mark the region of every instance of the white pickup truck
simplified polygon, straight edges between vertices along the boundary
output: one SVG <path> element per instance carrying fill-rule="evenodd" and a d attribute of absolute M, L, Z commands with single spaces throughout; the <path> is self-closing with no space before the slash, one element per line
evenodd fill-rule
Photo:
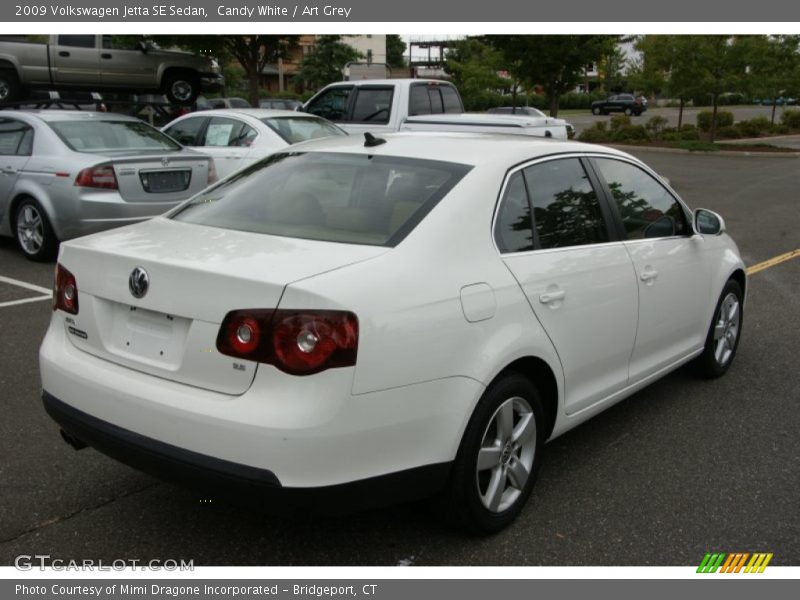
<path fill-rule="evenodd" d="M 306 102 L 301 110 L 330 120 L 352 134 L 368 132 L 376 134 L 398 131 L 453 131 L 487 133 L 501 133 L 567 139 L 567 122 L 561 119 L 520 115 L 473 114 L 465 113 L 462 101 L 456 88 L 449 82 L 425 79 L 387 79 L 383 80 L 364 80 L 339 82 L 326 86 Z"/>

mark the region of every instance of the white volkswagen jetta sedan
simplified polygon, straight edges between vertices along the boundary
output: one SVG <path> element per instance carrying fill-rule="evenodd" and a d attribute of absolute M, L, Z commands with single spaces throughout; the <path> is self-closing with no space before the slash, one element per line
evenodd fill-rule
<path fill-rule="evenodd" d="M 732 363 L 741 333 L 746 280 L 742 261 L 719 216 L 702 208 L 692 213 L 662 179 L 634 157 L 612 149 L 570 142 L 458 134 L 395 134 L 381 138 L 328 138 L 260 161 L 151 221 L 63 243 L 57 267 L 54 312 L 40 355 L 44 405 L 73 446 L 90 445 L 121 460 L 177 481 L 248 490 L 298 507 L 317 508 L 323 499 L 353 509 L 436 494 L 460 523 L 476 531 L 497 531 L 517 516 L 530 493 L 539 465 L 542 445 L 690 360 L 705 376 L 722 376 Z"/>

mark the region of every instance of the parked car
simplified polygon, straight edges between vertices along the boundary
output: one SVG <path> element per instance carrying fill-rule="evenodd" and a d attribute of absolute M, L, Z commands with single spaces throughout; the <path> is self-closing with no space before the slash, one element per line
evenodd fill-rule
<path fill-rule="evenodd" d="M 210 155 L 214 159 L 217 175 L 222 178 L 267 156 L 290 145 L 327 136 L 348 135 L 342 129 L 323 119 L 307 114 L 283 110 L 251 109 L 225 109 L 202 112 L 189 113 L 169 123 L 162 131 L 183 145 Z"/>
<path fill-rule="evenodd" d="M 131 42 L 130 37 L 101 34 L 78 35 L 69 34 L 42 36 L 0 36 L 0 102 L 10 102 L 23 98 L 28 89 L 82 90 L 98 92 L 123 90 L 138 93 L 165 93 L 172 103 L 191 104 L 202 90 L 217 91 L 224 87 L 224 79 L 217 64 L 211 58 L 180 51 L 166 51 L 147 41 Z"/>
<path fill-rule="evenodd" d="M 259 103 L 259 108 L 286 110 L 296 110 L 302 106 L 302 102 L 298 100 L 282 98 L 262 98 Z"/>
<path fill-rule="evenodd" d="M 630 94 L 618 94 L 611 96 L 604 100 L 592 102 L 591 110 L 594 115 L 604 115 L 613 112 L 622 112 L 627 115 L 633 115 L 638 116 L 647 110 L 647 106 L 642 102 L 641 98 L 637 98 Z"/>
<path fill-rule="evenodd" d="M 88 444 L 114 457 L 177 482 L 200 484 L 206 495 L 245 488 L 245 498 L 285 503 L 303 514 L 337 502 L 350 510 L 438 494 L 447 514 L 475 532 L 499 531 L 518 515 L 530 493 L 542 459 L 542 445 L 690 360 L 704 376 L 719 377 L 731 367 L 740 338 L 746 286 L 745 267 L 721 217 L 703 208 L 692 213 L 665 181 L 634 157 L 610 148 L 555 140 L 431 133 L 327 138 L 270 157 L 209 188 L 167 215 L 121 230 L 64 243 L 57 268 L 54 313 L 39 354 L 44 406 L 76 449 Z"/>
<path fill-rule="evenodd" d="M 489 114 L 508 115 L 520 115 L 548 119 L 547 115 L 538 109 L 532 107 L 526 106 L 524 107 L 497 107 L 491 108 L 487 111 Z M 575 136 L 575 129 L 573 125 L 565 121 L 564 123 L 568 138 L 571 139 Z"/>
<path fill-rule="evenodd" d="M 215 180 L 213 162 L 209 156 L 185 149 L 164 134 L 136 118 L 110 113 L 53 110 L 0 112 L 0 235 L 13 236 L 26 257 L 35 260 L 47 260 L 55 256 L 59 241 L 143 220 L 162 213 L 204 188 Z"/>
<path fill-rule="evenodd" d="M 215 109 L 236 108 L 240 109 L 245 108 L 251 108 L 250 102 L 245 99 L 238 97 L 230 97 L 228 98 L 215 98 L 207 99 L 208 104 L 210 109 Z"/>

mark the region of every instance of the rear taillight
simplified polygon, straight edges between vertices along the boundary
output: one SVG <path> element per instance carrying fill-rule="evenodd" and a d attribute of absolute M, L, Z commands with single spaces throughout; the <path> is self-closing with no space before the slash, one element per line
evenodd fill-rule
<path fill-rule="evenodd" d="M 216 170 L 214 160 L 209 158 L 208 169 L 208 175 L 207 184 L 210 185 L 217 182 L 218 178 Z"/>
<path fill-rule="evenodd" d="M 217 349 L 222 354 L 273 365 L 285 372 L 296 375 L 307 375 L 331 368 L 355 365 L 358 342 L 358 321 L 356 315 L 346 311 L 324 310 L 274 310 L 254 309 L 231 311 L 224 319 L 217 338 Z"/>
<path fill-rule="evenodd" d="M 56 266 L 54 286 L 53 311 L 59 309 L 71 314 L 78 314 L 79 307 L 78 302 L 78 290 L 75 278 L 72 274 L 59 263 Z"/>
<path fill-rule="evenodd" d="M 80 171 L 75 181 L 74 185 L 82 187 L 110 189 L 118 190 L 118 184 L 114 169 L 111 165 L 101 165 L 87 168 Z"/>

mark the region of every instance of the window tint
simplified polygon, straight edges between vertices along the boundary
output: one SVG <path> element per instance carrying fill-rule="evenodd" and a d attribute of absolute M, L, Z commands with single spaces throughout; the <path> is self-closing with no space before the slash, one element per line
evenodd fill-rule
<path fill-rule="evenodd" d="M 412 85 L 410 89 L 410 103 L 409 112 L 410 116 L 431 114 L 431 103 L 427 91 L 427 87 L 423 85 Z"/>
<path fill-rule="evenodd" d="M 627 239 L 639 239 L 651 237 L 662 237 L 688 234 L 688 227 L 686 217 L 682 208 L 669 191 L 650 175 L 638 167 L 621 161 L 610 159 L 596 159 L 595 163 L 611 190 L 626 232 Z"/>
<path fill-rule="evenodd" d="M 352 117 L 352 122 L 388 123 L 390 115 L 391 106 L 394 89 L 390 87 L 384 88 L 362 88 L 358 90 Z"/>
<path fill-rule="evenodd" d="M 463 112 L 463 107 L 459 96 L 456 90 L 452 87 L 448 85 L 441 86 L 441 92 L 443 100 L 445 113 L 459 113 Z"/>
<path fill-rule="evenodd" d="M 222 117 L 213 117 L 210 120 L 205 132 L 203 146 L 228 147 L 242 147 L 249 146 L 253 141 L 257 134 L 255 130 L 241 121 L 235 119 Z"/>
<path fill-rule="evenodd" d="M 495 226 L 495 237 L 498 248 L 502 252 L 517 252 L 530 250 L 534 248 L 530 206 L 524 180 L 521 172 L 516 172 L 510 179 L 502 199 Z"/>
<path fill-rule="evenodd" d="M 308 107 L 307 112 L 335 122 L 343 121 L 346 115 L 349 97 L 353 87 L 336 87 L 330 89 L 312 101 Z"/>
<path fill-rule="evenodd" d="M 260 119 L 270 128 L 289 144 L 292 144 L 319 138 L 338 135 L 345 135 L 344 131 L 338 127 L 321 119 L 302 117 L 271 117 Z"/>
<path fill-rule="evenodd" d="M 579 160 L 575 159 L 562 159 L 539 164 L 526 168 L 524 172 L 533 208 L 533 218 L 539 248 L 545 249 L 608 242 L 608 233 L 597 196 Z"/>
<path fill-rule="evenodd" d="M 19 121 L 6 119 L 0 120 L 0 155 L 29 155 L 32 141 L 32 129 L 27 125 Z"/>
<path fill-rule="evenodd" d="M 47 123 L 56 133 L 72 150 L 82 152 L 101 152 L 113 150 L 149 150 L 178 151 L 182 148 L 165 135 L 156 129 L 140 121 L 100 121 L 92 119 L 91 123 L 84 119 L 77 120 L 54 121 Z"/>
<path fill-rule="evenodd" d="M 216 227 L 296 238 L 359 244 L 392 246 L 400 242 L 472 167 L 462 164 L 386 156 L 313 152 L 276 154 L 238 172 L 223 182 L 198 195 L 172 217 L 178 220 Z"/>
<path fill-rule="evenodd" d="M 432 114 L 440 114 L 444 112 L 442 99 L 441 94 L 438 87 L 434 87 L 430 86 L 432 87 L 428 87 L 428 93 L 431 105 L 431 110 Z"/>
<path fill-rule="evenodd" d="M 204 117 L 197 117 L 193 118 L 188 118 L 168 127 L 164 132 L 183 145 L 192 146 L 201 145 L 198 136 L 208 118 Z"/>
<path fill-rule="evenodd" d="M 58 45 L 72 47 L 91 48 L 95 48 L 95 35 L 60 35 L 58 38 Z"/>

